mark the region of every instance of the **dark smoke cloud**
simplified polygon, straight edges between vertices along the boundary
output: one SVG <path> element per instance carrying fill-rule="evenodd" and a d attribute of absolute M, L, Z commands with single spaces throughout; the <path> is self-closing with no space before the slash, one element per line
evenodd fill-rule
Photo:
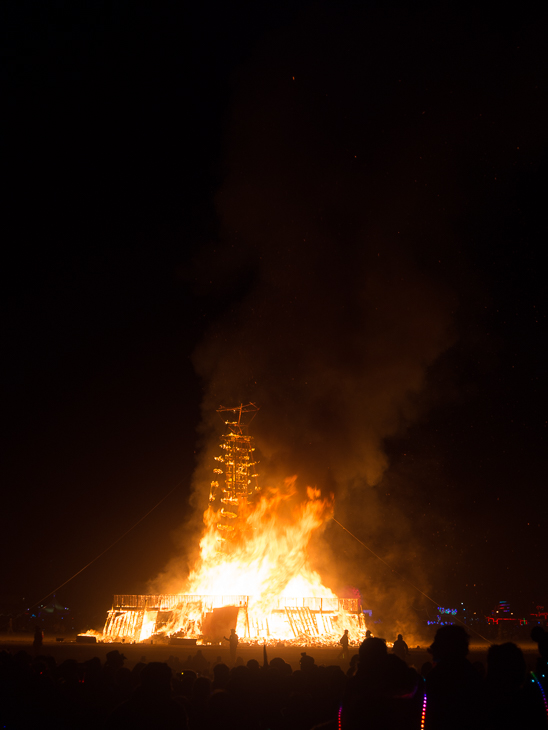
<path fill-rule="evenodd" d="M 388 531 L 375 491 L 389 466 L 383 440 L 401 432 L 423 412 L 429 367 L 454 342 L 453 315 L 457 301 L 437 267 L 451 250 L 451 236 L 437 194 L 415 183 L 421 143 L 426 156 L 440 139 L 429 139 L 420 111 L 407 123 L 393 116 L 412 93 L 374 57 L 379 45 L 357 51 L 357 59 L 337 58 L 345 39 L 332 34 L 328 48 L 325 28 L 308 35 L 305 50 L 299 32 L 276 38 L 238 73 L 227 135 L 227 170 L 217 201 L 222 236 L 196 265 L 202 291 L 226 300 L 225 310 L 195 353 L 194 364 L 204 383 L 203 458 L 195 476 L 197 514 L 204 510 L 221 423 L 215 408 L 253 401 L 262 408 L 252 427 L 261 456 L 260 472 L 263 484 L 275 484 L 296 473 L 301 490 L 309 484 L 336 495 L 336 515 L 363 536 L 383 539 L 380 551 L 404 569 L 417 557 L 412 531 L 404 516 L 392 508 Z M 364 559 L 363 547 L 331 529 L 311 546 L 311 556 L 334 589 L 357 582 L 369 592 L 365 604 L 388 605 L 400 619 L 408 614 L 414 591 L 387 579 L 385 566 Z M 429 182 L 443 181 L 444 171 L 430 165 Z M 447 200 L 454 187 L 449 176 L 439 188 Z M 410 574 L 426 582 L 426 576 L 414 567 Z"/>
<path fill-rule="evenodd" d="M 229 316 L 225 316 L 197 354 L 195 362 L 208 385 L 205 408 L 212 411 L 220 404 L 237 404 L 241 399 L 259 402 L 262 412 L 256 423 L 256 433 L 269 468 L 281 475 L 305 470 L 316 484 L 335 490 L 376 484 L 387 466 L 381 441 L 402 428 L 414 415 L 419 405 L 416 397 L 424 386 L 427 367 L 450 342 L 448 332 L 450 301 L 400 248 L 363 243 L 361 250 L 332 246 L 321 230 L 309 232 L 310 241 L 291 241 L 288 232 L 277 230 L 270 242 L 263 241 L 261 265 L 252 288 Z"/>
<path fill-rule="evenodd" d="M 439 251 L 448 249 L 441 228 L 435 197 L 416 192 L 414 185 L 404 185 L 409 140 L 401 140 L 402 126 L 391 123 L 390 135 L 378 137 L 394 106 L 394 98 L 379 99 L 379 68 L 369 68 L 363 53 L 358 67 L 346 69 L 336 57 L 343 40 L 337 37 L 325 60 L 318 56 L 322 30 L 309 38 L 304 53 L 300 33 L 278 39 L 239 73 L 228 131 L 227 176 L 217 199 L 223 239 L 204 262 L 212 289 L 225 295 L 230 305 L 195 354 L 195 365 L 206 385 L 204 412 L 207 416 L 219 406 L 253 400 L 262 408 L 253 428 L 261 447 L 265 478 L 280 478 L 296 472 L 305 481 L 341 495 L 378 484 L 387 465 L 382 440 L 404 428 L 420 409 L 428 368 L 453 341 L 452 316 L 456 301 L 436 270 Z M 428 219 L 420 229 L 412 222 L 423 215 Z"/>
<path fill-rule="evenodd" d="M 423 543 L 404 513 L 404 505 L 387 507 L 382 497 L 395 482 L 401 492 L 422 490 L 420 474 L 391 476 L 385 442 L 424 416 L 440 395 L 428 380 L 433 365 L 456 341 L 455 315 L 464 281 L 469 297 L 476 286 L 468 274 L 457 222 L 487 194 L 481 183 L 495 158 L 499 167 L 510 164 L 509 140 L 499 138 L 481 121 L 483 108 L 496 117 L 500 84 L 514 83 L 496 63 L 497 41 L 485 36 L 481 44 L 462 43 L 462 27 L 438 28 L 434 20 L 344 15 L 311 14 L 287 33 L 275 33 L 235 75 L 232 105 L 226 131 L 226 169 L 217 200 L 220 234 L 194 267 L 198 289 L 225 309 L 195 352 L 194 364 L 204 383 L 202 459 L 195 475 L 195 504 L 199 516 L 205 505 L 221 423 L 215 408 L 253 401 L 262 408 L 252 427 L 261 455 L 262 484 L 274 484 L 296 473 L 301 490 L 309 484 L 335 494 L 335 516 L 418 586 L 428 590 L 430 569 L 437 569 L 435 556 L 427 562 Z M 400 630 L 418 592 L 332 524 L 310 552 L 329 585 L 337 591 L 350 583 L 366 590 L 365 603 L 392 613 Z M 511 110 L 518 126 L 521 109 Z"/>

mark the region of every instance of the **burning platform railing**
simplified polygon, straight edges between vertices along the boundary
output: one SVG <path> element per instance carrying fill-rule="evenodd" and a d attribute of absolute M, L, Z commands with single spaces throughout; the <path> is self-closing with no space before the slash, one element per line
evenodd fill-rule
<path fill-rule="evenodd" d="M 363 636 L 366 628 L 364 618 L 358 599 L 331 597 L 275 597 L 266 608 L 259 608 L 254 603 L 253 597 L 242 595 L 233 596 L 156 594 L 152 595 L 115 595 L 112 608 L 108 613 L 103 635 L 103 641 L 141 642 L 151 640 L 186 639 L 210 643 L 220 641 L 232 628 L 236 628 L 241 639 L 249 642 L 280 639 L 298 643 L 315 639 L 327 642 L 337 639 L 346 627 L 357 640 Z"/>
<path fill-rule="evenodd" d="M 322 496 L 319 488 L 308 486 L 305 495 L 296 488 L 296 475 L 288 477 L 280 484 L 259 488 L 254 442 L 248 427 L 258 411 L 257 404 L 249 403 L 232 408 L 220 407 L 218 413 L 222 416 L 226 429 L 220 440 L 221 453 L 216 456 L 207 509 L 204 513 L 204 529 L 200 542 L 200 553 L 185 583 L 186 594 L 116 595 L 104 628 L 103 641 L 141 642 L 150 640 L 183 642 L 218 643 L 235 628 L 242 642 L 279 641 L 308 644 L 312 641 L 328 643 L 337 642 L 346 628 L 354 641 L 363 638 L 366 628 L 358 598 L 337 598 L 323 583 L 320 576 L 309 563 L 307 547 L 313 533 L 326 523 L 333 513 L 333 495 Z"/>

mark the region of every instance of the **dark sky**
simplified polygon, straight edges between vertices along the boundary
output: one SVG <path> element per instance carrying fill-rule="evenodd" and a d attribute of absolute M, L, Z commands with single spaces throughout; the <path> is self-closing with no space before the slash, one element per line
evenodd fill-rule
<path fill-rule="evenodd" d="M 3 425 L 2 594 L 6 601 L 36 602 L 94 559 L 177 486 L 155 511 L 58 594 L 61 602 L 102 618 L 114 592 L 141 593 L 172 557 L 186 559 L 196 544 L 195 506 L 204 508 L 215 407 L 253 400 L 262 408 L 254 424 L 266 483 L 293 474 L 336 495 L 336 518 L 441 604 L 466 603 L 487 611 L 504 598 L 523 611 L 548 601 L 546 590 L 546 253 L 546 18 L 525 3 L 495 15 L 460 4 L 423 4 L 414 10 L 385 3 L 257 3 L 185 8 L 180 3 L 18 3 L 4 5 L 2 170 L 2 341 Z M 410 590 L 332 523 L 321 536 L 326 574 L 336 590 L 355 583 L 378 610 Z"/>

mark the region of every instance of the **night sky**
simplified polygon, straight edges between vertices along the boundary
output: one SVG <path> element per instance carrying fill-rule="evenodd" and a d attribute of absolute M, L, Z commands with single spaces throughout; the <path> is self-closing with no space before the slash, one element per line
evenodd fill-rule
<path fill-rule="evenodd" d="M 308 483 L 335 494 L 335 517 L 397 571 L 442 605 L 461 604 L 487 613 L 502 599 L 521 612 L 546 604 L 547 525 L 546 244 L 547 17 L 525 3 L 494 13 L 457 3 L 399 6 L 389 3 L 200 3 L 58 3 L 17 2 L 3 6 L 2 244 L 2 603 L 30 606 L 116 544 L 56 594 L 59 601 L 100 624 L 114 593 L 143 593 L 170 561 L 183 576 L 197 543 L 221 421 L 214 408 L 252 401 L 262 408 L 253 425 L 265 485 L 296 474 L 301 491 Z M 378 615 L 421 608 L 421 596 L 332 522 L 311 546 L 311 556 L 334 591 L 355 585 Z M 163 498 L 162 503 L 122 539 L 116 541 Z"/>

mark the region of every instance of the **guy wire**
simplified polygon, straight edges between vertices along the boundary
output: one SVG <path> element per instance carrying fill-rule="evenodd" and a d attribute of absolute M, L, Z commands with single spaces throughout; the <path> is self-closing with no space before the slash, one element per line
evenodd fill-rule
<path fill-rule="evenodd" d="M 125 532 L 104 550 L 86 565 L 78 571 L 66 581 L 50 592 L 38 601 L 29 607 L 29 610 L 35 607 L 54 594 L 61 588 L 65 586 L 86 569 L 95 562 L 107 552 L 130 532 L 147 517 L 169 496 L 180 486 L 183 480 L 181 480 L 155 505 L 142 517 L 136 522 Z"/>
<path fill-rule="evenodd" d="M 408 583 L 417 591 L 431 602 L 438 608 L 440 604 L 415 585 L 407 578 L 391 566 L 381 557 L 377 554 L 362 541 L 338 521 L 333 517 L 333 521 L 346 532 L 371 553 L 395 574 Z M 491 642 L 474 629 L 466 624 L 457 617 L 453 617 L 456 621 L 464 626 L 468 630 L 475 634 L 488 644 L 492 643 Z"/>

